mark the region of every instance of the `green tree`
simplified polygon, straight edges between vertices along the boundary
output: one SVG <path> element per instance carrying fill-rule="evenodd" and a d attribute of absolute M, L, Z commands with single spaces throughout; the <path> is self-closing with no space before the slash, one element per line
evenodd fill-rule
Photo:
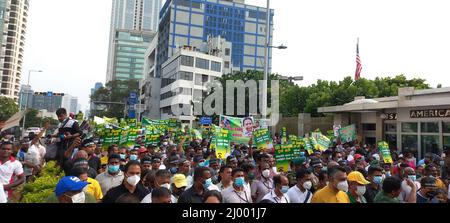
<path fill-rule="evenodd" d="M 128 98 L 131 92 L 139 92 L 139 82 L 134 80 L 123 81 L 115 80 L 117 81 L 112 81 L 106 84 L 106 86 L 97 90 L 91 97 L 91 101 L 100 102 L 95 105 L 102 105 L 106 107 L 105 110 L 100 110 L 94 111 L 92 115 L 102 117 L 104 116 L 114 118 L 120 118 L 124 117 L 124 111 L 125 105 L 121 104 L 109 104 L 112 103 L 127 103 Z"/>
<path fill-rule="evenodd" d="M 7 120 L 12 116 L 19 111 L 19 107 L 18 106 L 14 100 L 6 97 L 0 97 L 0 122 L 3 122 Z"/>

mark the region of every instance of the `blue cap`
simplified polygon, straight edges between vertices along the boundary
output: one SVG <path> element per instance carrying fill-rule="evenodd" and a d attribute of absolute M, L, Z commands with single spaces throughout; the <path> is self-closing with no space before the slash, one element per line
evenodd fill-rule
<path fill-rule="evenodd" d="M 84 187 L 88 185 L 88 183 L 80 180 L 78 177 L 72 176 L 68 176 L 61 179 L 56 186 L 55 193 L 57 197 L 58 197 L 69 191 L 79 191 L 83 189 Z"/>

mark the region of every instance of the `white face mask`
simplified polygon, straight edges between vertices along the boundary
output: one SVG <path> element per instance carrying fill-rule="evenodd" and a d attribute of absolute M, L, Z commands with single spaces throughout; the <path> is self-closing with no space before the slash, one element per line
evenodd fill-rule
<path fill-rule="evenodd" d="M 339 190 L 344 192 L 348 192 L 348 183 L 345 179 L 345 181 L 342 181 L 338 183 L 337 188 Z"/>
<path fill-rule="evenodd" d="M 262 171 L 262 176 L 266 178 L 269 178 L 270 174 L 270 170 L 269 169 L 265 169 L 267 170 Z"/>
<path fill-rule="evenodd" d="M 130 185 L 135 186 L 139 183 L 140 179 L 140 176 L 136 175 L 134 175 L 129 177 L 128 176 L 127 181 Z"/>
<path fill-rule="evenodd" d="M 357 189 L 356 194 L 360 196 L 363 196 L 364 195 L 366 191 L 366 187 L 364 186 L 357 186 Z"/>
<path fill-rule="evenodd" d="M 162 184 L 161 187 L 166 188 L 170 190 L 171 188 L 170 184 L 166 183 L 167 184 Z"/>
<path fill-rule="evenodd" d="M 72 201 L 72 203 L 85 203 L 85 193 L 83 192 L 79 192 L 81 193 L 76 194 L 71 197 Z"/>
<path fill-rule="evenodd" d="M 310 190 L 312 187 L 312 182 L 311 181 L 307 181 L 303 183 L 303 188 L 307 190 Z"/>

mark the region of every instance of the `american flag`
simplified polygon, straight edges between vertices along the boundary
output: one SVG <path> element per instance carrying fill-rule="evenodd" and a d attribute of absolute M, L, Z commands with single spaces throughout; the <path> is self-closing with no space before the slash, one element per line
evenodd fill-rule
<path fill-rule="evenodd" d="M 355 80 L 358 80 L 359 79 L 361 75 L 362 67 L 361 60 L 359 54 L 359 37 L 358 39 L 357 46 L 357 50 L 356 63 L 357 63 L 355 75 Z"/>

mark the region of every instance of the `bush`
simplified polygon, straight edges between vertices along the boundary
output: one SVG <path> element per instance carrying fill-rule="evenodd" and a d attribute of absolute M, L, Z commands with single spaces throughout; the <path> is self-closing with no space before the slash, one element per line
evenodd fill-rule
<path fill-rule="evenodd" d="M 34 182 L 28 183 L 24 185 L 23 192 L 23 197 L 21 201 L 23 203 L 45 203 L 46 199 L 53 193 L 58 182 L 64 175 L 60 168 L 57 166 L 55 161 L 48 162 Z"/>

